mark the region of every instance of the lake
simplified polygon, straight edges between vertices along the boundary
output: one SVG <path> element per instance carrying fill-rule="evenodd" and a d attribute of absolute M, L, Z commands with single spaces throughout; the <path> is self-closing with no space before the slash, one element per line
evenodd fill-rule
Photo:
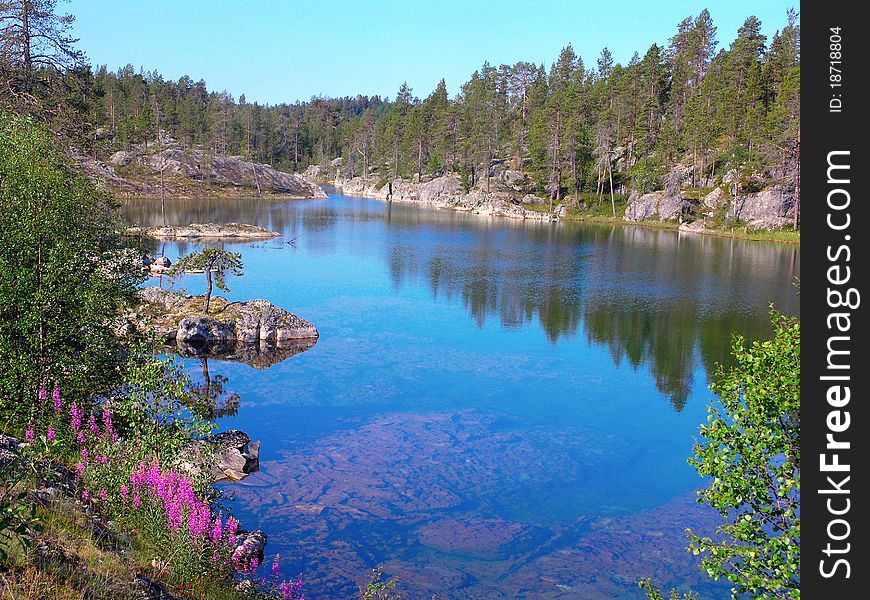
<path fill-rule="evenodd" d="M 686 549 L 686 526 L 710 534 L 718 518 L 693 500 L 702 481 L 686 460 L 712 394 L 707 389 L 718 363 L 727 362 L 733 333 L 756 339 L 770 337 L 769 306 L 797 315 L 800 303 L 792 281 L 801 272 L 798 246 L 711 237 L 643 227 L 518 221 L 333 194 L 326 200 L 166 200 L 129 200 L 122 209 L 127 221 L 144 225 L 242 222 L 273 228 L 283 236 L 269 241 L 219 244 L 242 255 L 246 274 L 229 279 L 230 300 L 264 298 L 312 322 L 322 335 L 312 349 L 264 369 L 233 362 L 184 360 L 191 377 L 222 385 L 226 403 L 220 429 L 240 429 L 261 442 L 261 470 L 241 483 L 221 487 L 244 527 L 268 532 L 267 562 L 279 551 L 284 573 L 303 576 L 308 600 L 351 598 L 376 565 L 398 578 L 405 598 L 642 598 L 635 581 L 648 576 L 661 585 L 696 589 L 709 598 L 728 598 L 728 585 L 710 583 Z M 202 247 L 190 242 L 151 242 L 151 248 L 173 259 Z M 174 285 L 202 294 L 203 276 L 189 275 Z"/>

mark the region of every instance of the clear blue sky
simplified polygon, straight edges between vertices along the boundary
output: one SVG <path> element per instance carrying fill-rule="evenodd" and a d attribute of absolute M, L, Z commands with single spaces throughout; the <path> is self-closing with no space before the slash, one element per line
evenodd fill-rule
<path fill-rule="evenodd" d="M 291 0 L 73 0 L 59 3 L 58 9 L 76 15 L 74 32 L 92 65 L 107 65 L 111 71 L 128 64 L 159 72 L 168 80 L 184 75 L 205 80 L 210 91 L 228 90 L 236 98 L 244 92 L 248 101 L 272 104 L 310 99 L 313 95 L 340 96 L 361 94 L 393 97 L 400 84 L 406 80 L 418 97 L 426 97 L 443 77 L 451 96 L 485 60 L 495 65 L 523 60 L 551 65 L 561 49 L 570 42 L 589 68 L 594 66 L 601 49 L 607 45 L 618 62 L 625 64 L 636 49 L 642 56 L 652 43 L 666 44 L 680 20 L 708 8 L 718 29 L 719 48 L 729 46 L 746 16 L 759 16 L 768 39 L 786 24 L 786 9 L 799 3 L 785 0 L 644 1 L 640 0 L 606 1 L 599 0 L 507 1 L 442 0 L 429 2 L 376 0 L 359 1 Z"/>

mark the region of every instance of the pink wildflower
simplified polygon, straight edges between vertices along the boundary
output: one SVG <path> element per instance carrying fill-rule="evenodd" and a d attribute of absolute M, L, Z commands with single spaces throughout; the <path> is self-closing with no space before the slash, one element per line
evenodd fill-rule
<path fill-rule="evenodd" d="M 89 454 L 87 449 L 83 447 L 81 450 L 81 457 L 83 461 L 83 462 L 87 463 L 89 459 Z"/>
<path fill-rule="evenodd" d="M 56 384 L 52 393 L 52 395 L 55 414 L 60 414 L 62 410 L 62 404 L 60 391 Z"/>
<path fill-rule="evenodd" d="M 129 492 L 128 487 L 124 484 L 123 483 L 120 487 L 120 493 L 122 500 L 126 500 L 128 496 Z"/>
<path fill-rule="evenodd" d="M 88 490 L 86 489 L 85 488 L 82 492 L 81 497 L 83 501 L 87 502 L 90 496 Z"/>
<path fill-rule="evenodd" d="M 134 494 L 132 504 L 134 508 L 138 508 L 139 507 L 141 503 L 141 499 L 139 495 L 140 494 Z"/>
<path fill-rule="evenodd" d="M 72 430 L 78 432 L 81 427 L 81 421 L 83 414 L 78 408 L 76 404 L 72 404 L 70 411 L 70 422 Z"/>
<path fill-rule="evenodd" d="M 78 431 L 77 435 L 76 436 L 77 443 L 80 445 L 84 445 L 86 440 L 84 431 Z"/>
<path fill-rule="evenodd" d="M 28 443 L 33 443 L 33 442 L 35 438 L 33 427 L 32 425 L 29 425 L 28 428 L 25 433 L 25 441 Z"/>
<path fill-rule="evenodd" d="M 40 403 L 44 403 L 47 399 L 47 392 L 44 386 L 41 386 L 38 393 L 38 398 L 40 402 Z"/>
<path fill-rule="evenodd" d="M 212 527 L 210 533 L 210 538 L 213 543 L 218 543 L 221 541 L 223 534 L 223 527 L 221 513 L 215 519 Z"/>
<path fill-rule="evenodd" d="M 78 462 L 75 467 L 76 479 L 79 479 L 83 474 L 85 469 L 85 465 L 81 462 Z"/>
<path fill-rule="evenodd" d="M 271 568 L 271 575 L 276 581 L 280 575 L 280 554 L 276 553 Z"/>
<path fill-rule="evenodd" d="M 94 415 L 90 415 L 88 422 L 88 424 L 89 428 L 94 435 L 96 435 L 99 433 L 99 429 Z"/>
<path fill-rule="evenodd" d="M 106 489 L 102 487 L 99 494 L 101 502 L 105 503 L 107 501 L 108 497 L 108 493 Z"/>
<path fill-rule="evenodd" d="M 53 442 L 56 436 L 56 432 L 50 425 L 47 431 L 47 439 L 49 443 Z"/>

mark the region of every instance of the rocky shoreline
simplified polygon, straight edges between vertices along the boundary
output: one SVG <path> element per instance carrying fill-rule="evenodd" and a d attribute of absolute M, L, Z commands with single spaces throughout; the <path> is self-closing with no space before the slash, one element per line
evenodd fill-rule
<path fill-rule="evenodd" d="M 381 186 L 372 178 L 355 177 L 351 179 L 336 178 L 332 184 L 343 193 L 389 201 L 393 201 L 424 204 L 438 208 L 466 212 L 486 216 L 500 216 L 510 218 L 528 220 L 551 221 L 560 219 L 565 213 L 565 207 L 560 204 L 555 207 L 553 212 L 542 212 L 526 209 L 523 204 L 504 191 L 486 191 L 474 188 L 465 193 L 458 177 L 445 175 L 428 181 L 419 183 L 405 181 L 399 178 L 387 182 Z"/>
<path fill-rule="evenodd" d="M 221 239 L 269 239 L 282 236 L 281 234 L 266 228 L 248 224 L 233 223 L 221 224 L 209 223 L 205 224 L 193 223 L 186 226 L 154 226 L 150 227 L 134 226 L 128 227 L 124 232 L 126 236 L 135 237 L 141 236 L 159 239 L 198 238 Z"/>
<path fill-rule="evenodd" d="M 711 178 L 702 182 L 704 188 L 694 187 L 690 168 L 676 166 L 668 173 L 664 190 L 649 192 L 629 191 L 624 211 L 618 218 L 630 224 L 678 224 L 680 231 L 705 234 L 727 235 L 732 224 L 752 230 L 767 230 L 789 229 L 793 226 L 796 203 L 793 189 L 783 184 L 763 186 L 763 178 L 758 174 L 745 181 L 733 172 L 726 173 L 717 187 Z M 342 193 L 388 201 L 416 203 L 434 207 L 483 215 L 543 221 L 556 221 L 583 217 L 568 214 L 569 200 L 554 205 L 552 210 L 547 210 L 548 200 L 529 193 L 530 183 L 525 173 L 507 168 L 504 164 L 494 164 L 488 188 L 483 180 L 479 180 L 469 191 L 464 190 L 457 175 L 444 175 L 418 182 L 395 178 L 384 180 L 373 174 L 366 178 L 359 176 L 348 178 L 341 176 L 341 159 L 335 159 L 327 169 L 312 165 L 300 175 L 310 182 L 329 182 Z"/>

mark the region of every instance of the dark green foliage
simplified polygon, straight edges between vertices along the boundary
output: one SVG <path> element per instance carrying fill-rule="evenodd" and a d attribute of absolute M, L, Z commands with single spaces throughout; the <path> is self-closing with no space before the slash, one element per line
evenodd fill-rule
<path fill-rule="evenodd" d="M 116 234 L 119 228 L 114 204 L 90 183 L 67 168 L 49 132 L 29 120 L 0 114 L 0 414 L 3 420 L 18 417 L 15 421 L 24 423 L 41 387 L 61 386 L 66 396 L 76 399 L 109 389 L 117 382 L 123 356 L 112 333 L 111 320 L 132 296 L 134 280 L 123 263 Z"/>
<path fill-rule="evenodd" d="M 73 104 L 87 137 L 105 153 L 137 144 L 152 145 L 164 133 L 188 144 L 200 145 L 212 155 L 237 154 L 295 172 L 343 156 L 343 176 L 428 178 L 450 173 L 463 175 L 463 188 L 491 189 L 492 165 L 500 162 L 528 172 L 533 192 L 557 202 L 572 196 L 575 204 L 583 192 L 594 192 L 602 200 L 609 200 L 612 176 L 614 194 L 654 189 L 674 165 L 692 166 L 690 186 L 713 187 L 729 171 L 757 173 L 766 183 L 799 189 L 799 154 L 800 26 L 793 10 L 786 15 L 788 23 L 767 42 L 757 17 L 747 18 L 731 45 L 720 44 L 708 10 L 681 20 L 673 37 L 620 65 L 606 47 L 588 71 L 569 43 L 550 67 L 524 62 L 495 66 L 485 62 L 451 98 L 443 81 L 422 101 L 403 83 L 393 100 L 377 97 L 313 98 L 307 102 L 269 106 L 206 89 L 206 83 L 185 76 L 176 81 L 165 80 L 158 72 L 135 71 L 130 65 L 111 73 L 103 66 L 94 73 L 75 71 L 88 90 Z"/>

